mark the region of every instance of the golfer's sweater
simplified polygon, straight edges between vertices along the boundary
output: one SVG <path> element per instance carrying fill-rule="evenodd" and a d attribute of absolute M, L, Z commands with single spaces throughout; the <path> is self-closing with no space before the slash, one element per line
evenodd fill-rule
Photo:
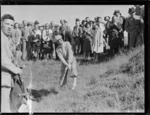
<path fill-rule="evenodd" d="M 75 59 L 74 55 L 73 57 L 73 52 L 71 46 L 72 45 L 68 42 L 63 42 L 63 44 L 61 46 L 59 45 L 56 50 L 56 52 L 59 58 L 64 65 L 68 65 L 68 63 L 72 63 Z"/>

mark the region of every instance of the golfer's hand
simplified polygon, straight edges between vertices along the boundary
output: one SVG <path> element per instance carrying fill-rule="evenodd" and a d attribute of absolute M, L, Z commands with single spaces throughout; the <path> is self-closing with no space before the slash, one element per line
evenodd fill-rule
<path fill-rule="evenodd" d="M 143 23 L 144 23 L 144 21 L 141 17 L 140 22 Z"/>
<path fill-rule="evenodd" d="M 22 68 L 19 67 L 19 69 L 18 74 L 21 75 L 22 73 Z"/>
<path fill-rule="evenodd" d="M 71 69 L 71 64 L 68 64 L 67 67 L 69 69 Z"/>

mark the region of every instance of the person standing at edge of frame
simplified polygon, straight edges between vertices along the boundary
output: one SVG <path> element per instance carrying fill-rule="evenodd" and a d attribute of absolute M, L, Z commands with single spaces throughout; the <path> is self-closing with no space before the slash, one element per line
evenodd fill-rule
<path fill-rule="evenodd" d="M 136 42 L 137 44 L 138 37 L 140 37 L 140 25 L 136 23 L 136 19 L 134 17 L 135 13 L 135 9 L 132 7 L 133 8 L 129 8 L 128 12 L 130 16 L 126 19 L 125 28 L 125 29 L 128 33 L 128 48 L 130 49 L 134 47 L 136 47 Z"/>
<path fill-rule="evenodd" d="M 71 46 L 71 44 L 67 41 L 64 42 L 62 39 L 62 36 L 60 35 L 55 35 L 53 39 L 54 43 L 57 43 L 58 45 L 57 50 L 56 48 L 56 52 L 58 56 L 62 63 L 61 68 L 61 72 L 60 83 L 63 78 L 64 72 L 65 74 L 66 67 L 70 70 L 71 70 L 72 75 L 71 78 L 72 76 L 74 80 L 72 90 L 75 89 L 76 85 L 77 72 L 76 65 L 76 60 L 74 56 L 73 57 L 73 52 Z"/>
<path fill-rule="evenodd" d="M 9 14 L 6 14 L 2 16 L 1 21 L 1 63 L 2 61 L 1 66 L 1 112 L 7 112 L 7 113 L 11 112 L 10 103 L 10 95 L 11 89 L 13 85 L 13 78 L 12 80 L 13 74 L 20 74 L 22 73 L 22 69 L 21 69 L 14 64 L 13 63 L 13 57 L 11 43 L 10 44 L 12 31 L 14 24 L 14 17 Z"/>

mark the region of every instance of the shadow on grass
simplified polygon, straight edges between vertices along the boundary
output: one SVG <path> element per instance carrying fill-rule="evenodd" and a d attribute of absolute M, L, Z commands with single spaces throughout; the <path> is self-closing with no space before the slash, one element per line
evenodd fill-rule
<path fill-rule="evenodd" d="M 77 59 L 79 58 L 75 59 L 77 60 L 78 63 L 79 61 L 79 65 L 83 65 L 94 64 L 98 64 L 102 62 L 106 62 L 113 58 L 114 56 L 115 55 L 111 55 L 107 53 L 102 53 L 104 54 L 100 54 L 97 62 L 95 61 L 94 60 L 94 59 L 87 60 L 82 58 L 81 60 L 81 58 Z M 92 56 L 92 58 L 93 58 L 93 57 Z"/>
<path fill-rule="evenodd" d="M 54 88 L 49 89 L 51 90 L 43 89 L 38 90 L 34 89 L 27 89 L 28 92 L 30 92 L 30 97 L 33 101 L 40 102 L 42 98 L 51 94 L 57 95 L 58 94 L 58 90 L 57 92 Z"/>

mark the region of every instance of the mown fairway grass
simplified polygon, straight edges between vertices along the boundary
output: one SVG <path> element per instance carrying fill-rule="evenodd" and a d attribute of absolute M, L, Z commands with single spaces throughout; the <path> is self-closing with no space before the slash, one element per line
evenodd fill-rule
<path fill-rule="evenodd" d="M 68 76 L 68 84 L 64 87 L 60 89 L 58 82 L 60 74 L 60 67 L 61 63 L 58 61 L 50 60 L 45 62 L 39 60 L 35 62 L 30 61 L 23 63 L 27 66 L 24 70 L 23 77 L 26 87 L 27 86 L 31 85 L 32 89 L 32 93 L 35 99 L 38 99 L 32 102 L 32 111 L 35 112 L 143 112 L 145 107 L 144 96 L 145 98 L 144 89 L 145 85 L 144 84 L 144 47 L 139 47 L 130 51 L 127 54 L 121 53 L 117 55 L 108 61 L 102 62 L 98 64 L 86 64 L 80 65 L 80 62 L 77 63 L 78 76 L 77 81 L 77 86 L 75 90 L 70 90 L 73 80 Z"/>

